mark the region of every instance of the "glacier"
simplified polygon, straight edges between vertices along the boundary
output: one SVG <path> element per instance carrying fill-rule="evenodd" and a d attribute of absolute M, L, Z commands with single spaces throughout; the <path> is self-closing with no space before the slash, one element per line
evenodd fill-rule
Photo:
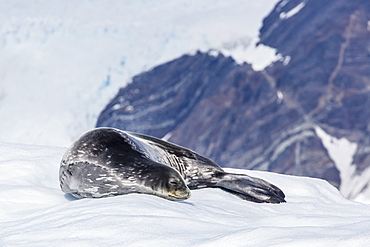
<path fill-rule="evenodd" d="M 0 4 L 0 99 L 0 141 L 43 145 L 64 146 L 68 145 L 82 133 L 94 127 L 99 113 L 120 88 L 126 85 L 134 75 L 187 53 L 193 53 L 199 50 L 203 51 L 216 50 L 232 56 L 239 62 L 250 62 L 255 69 L 262 69 L 276 59 L 275 50 L 261 45 L 256 47 L 262 20 L 279 0 L 244 1 L 240 0 L 223 0 L 201 1 L 192 0 L 124 1 L 57 0 L 42 1 L 2 0 Z"/>

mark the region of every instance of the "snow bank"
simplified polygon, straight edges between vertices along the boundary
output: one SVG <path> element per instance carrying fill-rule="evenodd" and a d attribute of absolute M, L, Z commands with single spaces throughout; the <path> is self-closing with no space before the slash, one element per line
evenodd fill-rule
<path fill-rule="evenodd" d="M 0 246 L 7 246 L 337 246 L 367 246 L 370 242 L 368 235 L 370 228 L 370 206 L 346 200 L 336 189 L 323 180 L 263 172 L 229 169 L 228 171 L 244 173 L 265 179 L 279 186 L 286 194 L 287 204 L 258 204 L 244 201 L 232 195 L 217 189 L 205 189 L 193 191 L 190 199 L 182 202 L 169 201 L 155 196 L 134 194 L 101 199 L 88 199 L 76 200 L 63 194 L 59 189 L 58 178 L 59 162 L 66 148 L 47 147 L 1 143 L 0 151 Z"/>

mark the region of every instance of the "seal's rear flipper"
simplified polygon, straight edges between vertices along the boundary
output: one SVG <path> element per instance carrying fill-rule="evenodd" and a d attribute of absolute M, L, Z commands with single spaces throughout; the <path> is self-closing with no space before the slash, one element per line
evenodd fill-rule
<path fill-rule="evenodd" d="M 221 177 L 219 182 L 217 182 L 216 186 L 243 199 L 254 202 L 263 203 L 263 202 L 270 203 L 280 203 L 285 202 L 285 196 L 283 192 L 279 188 L 274 185 L 267 182 L 261 179 L 248 176 L 249 175 L 239 174 L 226 173 Z"/>

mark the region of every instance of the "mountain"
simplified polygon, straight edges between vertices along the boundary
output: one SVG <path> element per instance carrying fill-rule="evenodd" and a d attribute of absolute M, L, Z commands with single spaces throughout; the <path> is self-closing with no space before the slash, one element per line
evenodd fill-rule
<path fill-rule="evenodd" d="M 370 69 L 369 26 L 370 6 L 368 1 L 351 1 L 347 0 L 331 1 L 312 0 L 302 1 L 295 0 L 285 1 L 279 2 L 264 20 L 260 33 L 260 43 L 275 48 L 282 58 L 261 71 L 255 71 L 250 64 L 237 62 L 212 50 L 206 53 L 199 52 L 194 55 L 186 55 L 133 77 L 131 84 L 121 89 L 100 115 L 96 126 L 109 126 L 153 135 L 190 148 L 214 160 L 221 166 L 239 168 L 265 170 L 281 173 L 323 178 L 339 188 L 346 197 L 358 200 L 370 200 L 370 172 L 368 168 L 370 147 L 369 141 L 370 103 L 369 87 Z"/>
<path fill-rule="evenodd" d="M 330 246 L 334 244 L 341 246 L 367 246 L 369 242 L 367 231 L 370 226 L 370 206 L 347 200 L 332 186 L 323 180 L 290 176 L 265 172 L 228 169 L 229 172 L 245 173 L 249 175 L 262 178 L 272 182 L 283 189 L 286 195 L 287 203 L 279 204 L 261 204 L 249 202 L 218 189 L 201 189 L 192 191 L 190 199 L 179 202 L 166 200 L 152 195 L 132 194 L 107 198 L 76 200 L 65 195 L 60 189 L 58 181 L 59 162 L 67 148 L 18 144 L 0 143 L 0 230 L 0 246 L 182 246 Z"/>
<path fill-rule="evenodd" d="M 274 49 L 263 46 L 256 48 L 252 45 L 258 41 L 258 30 L 262 24 L 262 20 L 271 10 L 278 0 L 245 1 L 241 0 L 212 0 L 206 1 L 190 0 L 122 1 L 108 0 L 100 1 L 82 0 L 78 1 L 64 0 L 41 1 L 37 0 L 0 0 L 0 120 L 0 141 L 44 145 L 67 146 L 83 133 L 93 128 L 101 111 L 120 88 L 129 82 L 131 77 L 155 66 L 174 59 L 185 53 L 195 53 L 197 49 L 204 51 L 216 48 L 241 61 L 245 57 L 257 68 L 263 68 L 275 59 Z"/>

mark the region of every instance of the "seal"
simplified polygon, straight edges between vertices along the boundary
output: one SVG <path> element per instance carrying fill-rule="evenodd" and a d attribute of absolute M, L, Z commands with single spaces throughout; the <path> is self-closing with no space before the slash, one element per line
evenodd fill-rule
<path fill-rule="evenodd" d="M 98 128 L 86 133 L 67 150 L 62 160 L 60 170 L 60 184 L 63 191 L 78 197 L 97 197 L 110 196 L 131 193 L 143 193 L 156 195 L 167 199 L 178 200 L 187 199 L 190 195 L 189 190 L 205 188 L 219 188 L 246 200 L 254 202 L 278 203 L 285 202 L 285 195 L 279 188 L 264 180 L 243 174 L 228 173 L 211 160 L 198 154 L 191 150 L 151 136 L 109 128 Z"/>
<path fill-rule="evenodd" d="M 182 176 L 174 169 L 168 166 L 149 159 L 142 153 L 136 149 L 132 142 L 119 131 L 112 129 L 96 129 L 85 134 L 72 144 L 72 146 L 67 150 L 62 159 L 59 174 L 60 185 L 62 190 L 66 193 L 70 194 L 77 198 L 96 198 L 135 193 L 149 194 L 172 200 L 184 200 L 190 197 L 190 191 L 186 185 Z"/>

